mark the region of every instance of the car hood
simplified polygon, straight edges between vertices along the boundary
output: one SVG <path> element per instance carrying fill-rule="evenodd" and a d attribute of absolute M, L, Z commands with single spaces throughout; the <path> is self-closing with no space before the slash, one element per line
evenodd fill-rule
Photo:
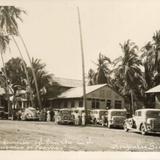
<path fill-rule="evenodd" d="M 160 123 L 160 118 L 148 118 L 147 121 L 147 123 L 150 123 L 155 122 Z"/>

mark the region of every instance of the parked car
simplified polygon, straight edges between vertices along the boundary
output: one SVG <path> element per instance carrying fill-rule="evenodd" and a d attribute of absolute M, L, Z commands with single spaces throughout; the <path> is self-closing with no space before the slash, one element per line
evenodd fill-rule
<path fill-rule="evenodd" d="M 160 132 L 160 109 L 138 109 L 140 110 L 136 110 L 135 115 L 131 118 L 125 120 L 124 127 L 124 129 L 127 133 L 130 130 L 141 132 L 142 135 L 144 135 L 148 133 Z"/>
<path fill-rule="evenodd" d="M 64 109 L 60 109 L 56 112 L 55 113 L 55 123 L 58 124 L 74 124 L 74 117 L 72 113 L 72 109 L 66 108 Z"/>
<path fill-rule="evenodd" d="M 21 112 L 21 120 L 39 120 L 39 115 L 36 109 L 32 107 L 27 107 L 29 108 L 25 108 L 24 111 Z"/>
<path fill-rule="evenodd" d="M 103 115 L 104 116 L 106 123 L 107 126 L 107 122 L 108 112 L 106 109 L 93 109 L 95 110 L 91 110 L 90 113 L 91 119 L 91 123 L 96 124 L 102 124 L 103 119 Z"/>
<path fill-rule="evenodd" d="M 124 123 L 126 118 L 126 113 L 127 113 L 125 109 L 109 109 L 108 112 L 108 128 L 115 127 L 119 127 L 123 128 Z"/>

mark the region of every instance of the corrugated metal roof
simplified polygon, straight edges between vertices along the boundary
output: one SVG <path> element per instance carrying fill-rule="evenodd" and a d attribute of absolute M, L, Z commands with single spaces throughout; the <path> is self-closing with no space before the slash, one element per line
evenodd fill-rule
<path fill-rule="evenodd" d="M 159 93 L 160 91 L 160 85 L 157 86 L 152 88 L 145 92 L 146 93 Z"/>
<path fill-rule="evenodd" d="M 77 87 L 82 86 L 82 81 L 80 80 L 70 79 L 57 77 L 53 77 L 53 82 L 57 82 L 60 86 L 67 87 Z"/>
<path fill-rule="evenodd" d="M 83 87 L 75 87 L 77 88 L 72 88 L 64 92 L 60 95 L 59 94 L 58 98 L 78 98 L 83 96 Z M 87 94 L 96 90 L 102 87 L 108 85 L 106 84 L 100 84 L 102 85 L 98 85 L 86 86 L 86 94 Z"/>

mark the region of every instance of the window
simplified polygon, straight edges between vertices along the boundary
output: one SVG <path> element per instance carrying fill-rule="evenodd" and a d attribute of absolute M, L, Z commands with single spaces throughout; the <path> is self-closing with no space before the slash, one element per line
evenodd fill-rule
<path fill-rule="evenodd" d="M 92 102 L 92 108 L 95 109 L 99 109 L 100 105 L 100 103 L 98 99 L 93 99 Z"/>
<path fill-rule="evenodd" d="M 141 111 L 139 111 L 138 113 L 137 111 L 137 116 L 141 116 Z"/>
<path fill-rule="evenodd" d="M 109 110 L 111 107 L 111 100 L 107 100 L 106 102 L 106 106 Z"/>
<path fill-rule="evenodd" d="M 67 108 L 68 104 L 67 101 L 64 101 L 64 108 Z"/>
<path fill-rule="evenodd" d="M 73 101 L 71 101 L 71 108 L 75 107 L 75 102 Z"/>
<path fill-rule="evenodd" d="M 93 99 L 92 102 L 92 108 L 95 109 L 96 108 L 95 105 L 95 99 Z"/>
<path fill-rule="evenodd" d="M 99 109 L 99 106 L 100 104 L 98 100 L 96 100 L 96 109 Z"/>
<path fill-rule="evenodd" d="M 122 105 L 122 101 L 116 100 L 115 103 L 115 109 L 121 109 Z"/>
<path fill-rule="evenodd" d="M 83 107 L 83 101 L 81 100 L 79 100 L 79 107 Z"/>

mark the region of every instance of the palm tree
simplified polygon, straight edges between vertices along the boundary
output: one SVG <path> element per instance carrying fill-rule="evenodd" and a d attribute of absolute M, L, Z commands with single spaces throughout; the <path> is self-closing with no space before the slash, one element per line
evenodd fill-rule
<path fill-rule="evenodd" d="M 155 79 L 155 83 L 156 85 L 160 84 L 160 31 L 156 31 L 153 36 L 152 39 L 153 37 L 153 41 L 154 53 L 155 59 L 154 57 L 155 63 L 155 68 L 156 72 Z"/>
<path fill-rule="evenodd" d="M 22 42 L 24 47 L 30 63 L 32 72 L 34 79 L 36 90 L 39 106 L 40 109 L 41 107 L 41 102 L 38 90 L 38 86 L 36 76 L 34 71 L 28 49 L 27 48 L 24 40 L 18 29 L 17 19 L 21 20 L 22 22 L 21 15 L 22 12 L 25 13 L 25 11 L 20 9 L 13 6 L 1 6 L 0 9 L 1 18 L 0 19 L 0 25 L 4 32 L 6 32 L 8 34 L 14 35 L 18 35 L 20 38 Z"/>
<path fill-rule="evenodd" d="M 125 42 L 123 43 L 125 44 L 120 44 L 122 51 L 124 55 L 122 58 L 122 56 L 116 59 L 114 62 L 117 67 L 115 70 L 115 78 L 117 78 L 118 77 L 121 84 L 121 86 L 120 90 L 123 95 L 129 95 L 131 96 L 130 100 L 132 108 L 132 112 L 134 112 L 133 99 L 135 96 L 136 98 L 135 92 L 141 84 L 143 80 L 142 77 L 142 73 L 140 68 L 141 62 L 137 55 L 138 49 L 137 45 L 129 40 Z"/>
<path fill-rule="evenodd" d="M 9 44 L 9 37 L 5 35 L 4 36 L 1 32 L 0 37 L 0 50 L 1 58 L 4 70 L 4 74 L 6 81 L 6 92 L 8 104 L 8 113 L 10 108 L 9 95 L 9 91 L 8 78 L 6 72 L 5 64 L 4 60 L 3 55 L 5 52 Z"/>
<path fill-rule="evenodd" d="M 149 42 L 141 49 L 142 53 L 141 57 L 142 63 L 144 67 L 144 78 L 146 82 L 146 90 L 147 90 L 153 87 L 154 86 L 154 82 L 155 68 L 155 53 L 153 45 L 151 42 Z"/>
<path fill-rule="evenodd" d="M 111 64 L 111 60 L 107 57 L 100 53 L 99 52 L 98 63 L 94 63 L 97 65 L 97 70 L 95 74 L 95 78 L 96 84 L 100 84 L 109 83 L 110 81 L 110 73 L 109 64 Z"/>
<path fill-rule="evenodd" d="M 24 60 L 24 58 L 20 49 L 17 42 L 14 37 L 13 35 L 12 38 L 17 48 L 20 55 L 22 64 L 24 68 L 25 73 L 27 82 L 27 86 L 29 91 L 29 95 L 31 103 L 31 106 L 34 107 L 33 96 L 33 94 L 31 86 L 29 77 L 26 64 Z"/>
<path fill-rule="evenodd" d="M 16 7 L 12 6 L 0 6 L 0 27 L 3 31 L 4 32 L 7 34 L 16 35 L 18 34 L 17 29 L 18 28 L 17 19 L 21 21 L 22 21 L 21 16 L 22 13 L 25 13 L 25 11 Z"/>
<path fill-rule="evenodd" d="M 88 74 L 88 78 L 89 82 L 88 80 L 88 85 L 94 85 L 95 83 L 95 73 L 93 69 L 89 69 Z"/>
<path fill-rule="evenodd" d="M 36 59 L 32 58 L 32 65 L 34 69 L 35 73 L 39 88 L 40 98 L 42 98 L 42 102 L 44 106 L 45 96 L 46 92 L 47 94 L 47 88 L 50 87 L 50 82 L 52 79 L 52 75 L 47 73 L 45 69 L 46 65 L 47 64 L 42 63 L 40 59 Z M 34 90 L 33 89 L 33 93 L 36 93 L 36 88 L 34 86 L 34 79 L 31 68 L 29 67 L 28 66 L 28 71 L 31 81 L 31 86 Z"/>

